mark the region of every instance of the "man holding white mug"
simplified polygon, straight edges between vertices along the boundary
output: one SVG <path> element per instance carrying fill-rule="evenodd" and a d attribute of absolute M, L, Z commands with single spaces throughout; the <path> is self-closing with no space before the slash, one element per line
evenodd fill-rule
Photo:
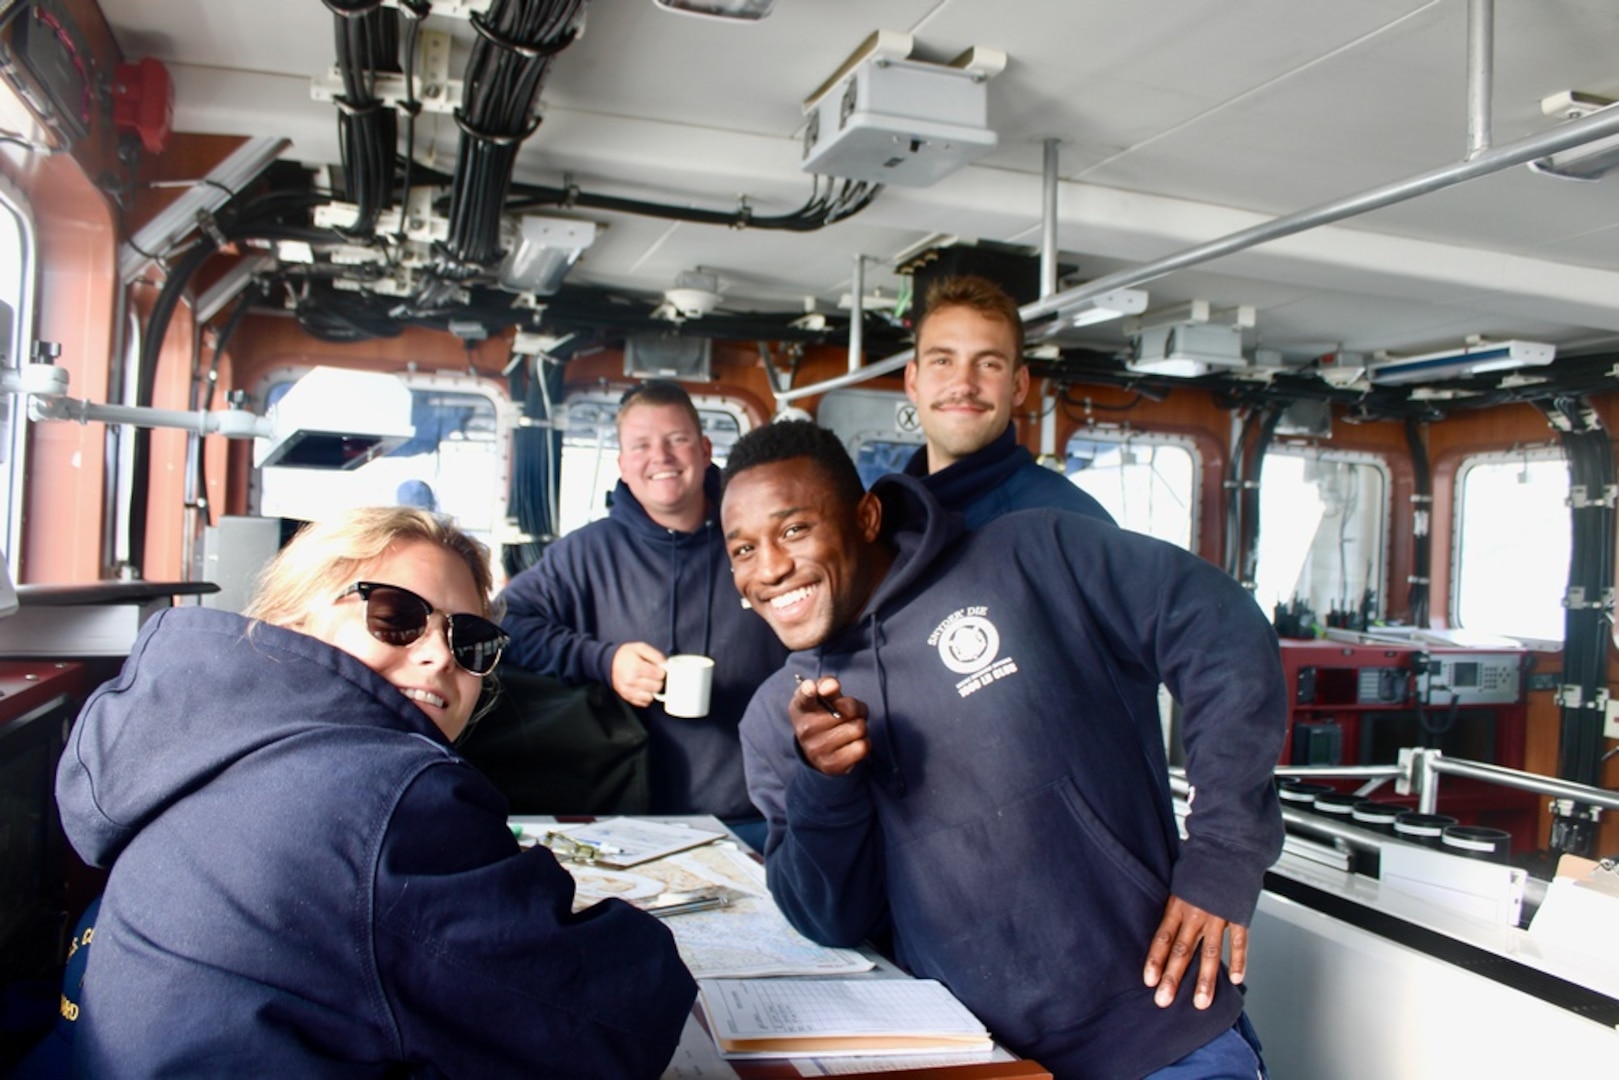
<path fill-rule="evenodd" d="M 677 383 L 651 379 L 623 395 L 617 419 L 621 481 L 613 493 L 609 516 L 574 531 L 550 545 L 539 563 L 514 577 L 504 591 L 510 662 L 570 682 L 602 682 L 635 708 L 650 735 L 651 813 L 714 813 L 748 839 L 747 828 L 760 817 L 747 798 L 737 726 L 756 686 L 780 667 L 787 653 L 757 614 L 742 607 L 730 580 L 729 564 L 718 520 L 719 474 L 690 397 Z"/>

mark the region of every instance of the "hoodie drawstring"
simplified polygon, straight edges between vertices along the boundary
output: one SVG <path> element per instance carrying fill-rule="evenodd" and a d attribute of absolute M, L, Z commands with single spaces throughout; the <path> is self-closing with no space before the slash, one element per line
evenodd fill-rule
<path fill-rule="evenodd" d="M 712 656 L 711 639 L 717 575 L 715 558 L 710 557 L 705 558 L 708 570 L 708 575 L 706 602 L 704 606 L 704 626 L 702 656 Z M 705 522 L 705 531 L 711 533 L 715 526 L 714 520 L 710 519 Z M 705 537 L 704 552 L 708 552 L 710 546 Z"/>
<path fill-rule="evenodd" d="M 680 553 L 679 535 L 672 530 L 666 530 L 669 556 L 669 570 L 667 577 L 669 586 L 668 603 L 669 620 L 666 655 L 674 655 L 678 649 L 678 617 Z"/>
<path fill-rule="evenodd" d="M 907 785 L 894 742 L 893 729 L 888 720 L 890 713 L 887 695 L 886 670 L 882 661 L 883 631 L 877 614 L 874 610 L 869 618 L 871 647 L 879 700 L 884 718 L 882 729 L 885 752 L 889 765 L 886 785 L 894 797 L 903 797 L 907 790 Z"/>
<path fill-rule="evenodd" d="M 666 655 L 674 655 L 682 649 L 678 634 L 679 621 L 680 575 L 683 548 L 682 535 L 672 530 L 666 530 L 669 556 L 669 595 L 668 599 L 669 619 Z M 711 656 L 715 598 L 718 579 L 716 561 L 709 550 L 708 535 L 716 525 L 710 520 L 704 523 L 704 537 L 700 545 L 693 545 L 694 550 L 698 551 L 706 566 L 706 593 L 702 607 L 703 624 L 700 655 Z"/>

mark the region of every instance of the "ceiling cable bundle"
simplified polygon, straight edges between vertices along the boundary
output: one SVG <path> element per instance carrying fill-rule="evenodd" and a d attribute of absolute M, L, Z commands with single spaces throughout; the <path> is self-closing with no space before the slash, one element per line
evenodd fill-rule
<path fill-rule="evenodd" d="M 496 0 L 486 15 L 471 17 L 478 36 L 464 74 L 462 104 L 455 114 L 461 133 L 452 189 L 448 236 L 440 249 L 451 265 L 442 268 L 454 276 L 481 271 L 501 258 L 500 228 L 502 208 L 509 188 L 519 144 L 537 129 L 536 103 L 550 59 L 573 41 L 584 0 Z"/>
<path fill-rule="evenodd" d="M 814 231 L 854 215 L 867 207 L 883 189 L 883 185 L 862 181 L 836 180 L 815 175 L 810 197 L 801 207 L 782 215 L 757 215 L 745 202 L 734 210 L 711 210 L 588 193 L 572 185 L 561 187 L 531 184 L 512 184 L 513 198 L 507 204 L 507 210 L 519 211 L 540 206 L 580 207 L 634 214 L 692 223 L 729 226 L 734 228 L 805 232 Z"/>
<path fill-rule="evenodd" d="M 322 0 L 334 14 L 336 59 L 345 92 L 334 100 L 338 107 L 340 146 L 347 197 L 358 208 L 355 222 L 347 231 L 357 238 L 372 237 L 379 216 L 391 203 L 397 136 L 397 115 L 393 107 L 375 96 L 375 74 L 398 71 L 398 11 L 383 7 L 381 0 Z"/>
<path fill-rule="evenodd" d="M 1607 662 L 1614 607 L 1615 511 L 1619 498 L 1611 438 L 1598 415 L 1584 399 L 1564 397 L 1541 406 L 1549 422 L 1557 431 L 1569 463 L 1571 526 L 1570 578 L 1564 600 L 1566 609 L 1562 689 L 1559 694 L 1562 719 L 1558 776 L 1595 787 L 1602 784 L 1601 756 L 1607 686 Z"/>

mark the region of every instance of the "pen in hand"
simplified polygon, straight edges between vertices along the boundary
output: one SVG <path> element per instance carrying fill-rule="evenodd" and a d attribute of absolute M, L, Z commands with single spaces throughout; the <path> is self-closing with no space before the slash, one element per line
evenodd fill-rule
<path fill-rule="evenodd" d="M 830 715 L 834 718 L 841 721 L 843 718 L 840 712 L 832 706 L 833 705 L 817 691 L 814 694 L 815 701 Z M 797 683 L 801 684 L 809 681 L 801 674 L 795 672 L 794 676 Z"/>

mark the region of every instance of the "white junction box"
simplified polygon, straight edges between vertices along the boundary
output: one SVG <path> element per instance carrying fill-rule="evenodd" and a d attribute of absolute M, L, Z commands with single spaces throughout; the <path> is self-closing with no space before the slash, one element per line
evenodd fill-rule
<path fill-rule="evenodd" d="M 987 78 L 995 72 L 979 66 L 955 66 L 871 54 L 851 67 L 806 105 L 807 122 L 801 167 L 806 172 L 846 179 L 925 187 L 995 149 L 998 136 L 987 127 Z"/>

